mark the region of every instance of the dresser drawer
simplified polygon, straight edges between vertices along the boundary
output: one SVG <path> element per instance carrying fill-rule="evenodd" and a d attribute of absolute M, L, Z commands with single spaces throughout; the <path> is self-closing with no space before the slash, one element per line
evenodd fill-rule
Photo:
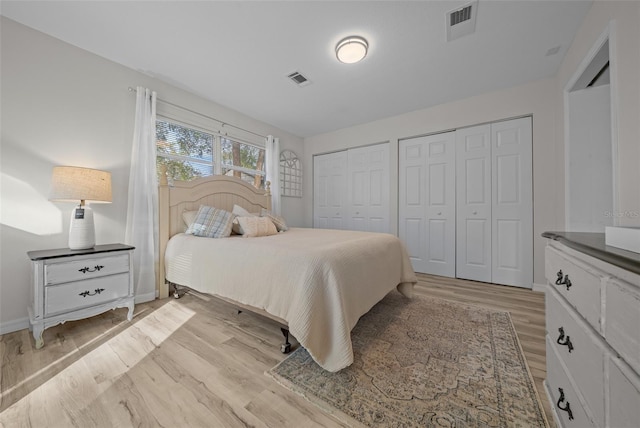
<path fill-rule="evenodd" d="M 51 286 L 45 288 L 45 315 L 49 315 L 96 305 L 123 297 L 129 296 L 129 273 L 124 273 L 109 276 L 104 276 L 97 278 Z"/>
<path fill-rule="evenodd" d="M 609 426 L 615 428 L 637 428 L 640 423 L 640 378 L 627 366 L 619 358 L 612 358 L 609 361 L 609 399 L 610 406 L 609 413 Z"/>
<path fill-rule="evenodd" d="M 545 252 L 545 271 L 546 277 L 552 287 L 558 291 L 598 332 L 602 332 L 600 323 L 601 313 L 600 293 L 602 273 L 572 257 L 562 254 L 556 249 L 547 246 Z M 571 285 L 557 282 L 566 282 L 567 279 Z M 558 281 L 561 273 L 562 279 Z"/>
<path fill-rule="evenodd" d="M 604 332 L 605 339 L 626 362 L 636 371 L 640 373 L 640 290 L 623 281 L 612 279 L 605 284 L 605 309 Z"/>
<path fill-rule="evenodd" d="M 550 345 L 566 366 L 591 411 L 597 425 L 605 426 L 604 389 L 604 364 L 607 353 L 604 346 L 595 334 L 584 321 L 582 321 L 557 293 L 551 291 L 546 293 L 547 332 Z"/>
<path fill-rule="evenodd" d="M 68 262 L 62 262 L 46 264 L 44 268 L 44 272 L 45 286 L 100 277 L 129 271 L 129 253 L 95 258 L 78 259 Z"/>
<path fill-rule="evenodd" d="M 565 372 L 558 356 L 547 335 L 547 376 L 546 380 L 548 387 L 549 399 L 554 410 L 563 427 L 568 428 L 587 428 L 596 426 L 584 409 L 576 391 Z M 572 418 L 573 419 L 569 419 L 569 412 L 565 409 L 570 409 Z"/>

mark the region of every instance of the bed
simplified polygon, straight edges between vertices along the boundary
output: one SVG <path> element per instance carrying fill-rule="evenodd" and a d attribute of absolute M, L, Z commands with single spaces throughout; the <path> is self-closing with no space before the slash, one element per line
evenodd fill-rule
<path fill-rule="evenodd" d="M 269 189 L 259 190 L 237 178 L 226 176 L 212 176 L 187 182 L 175 181 L 171 187 L 161 179 L 159 192 L 160 252 L 159 280 L 160 296 L 167 297 L 170 284 L 176 284 L 223 299 L 240 307 L 266 316 L 284 325 L 320 366 L 329 371 L 335 372 L 351 364 L 353 360 L 350 332 L 361 316 L 367 312 L 389 292 L 395 288 L 407 297 L 411 297 L 416 278 L 403 245 L 394 235 L 351 231 L 296 228 L 270 236 L 254 238 L 231 237 L 219 239 L 205 238 L 184 234 L 183 212 L 195 210 L 204 205 L 231 211 L 236 204 L 251 212 L 271 209 Z"/>

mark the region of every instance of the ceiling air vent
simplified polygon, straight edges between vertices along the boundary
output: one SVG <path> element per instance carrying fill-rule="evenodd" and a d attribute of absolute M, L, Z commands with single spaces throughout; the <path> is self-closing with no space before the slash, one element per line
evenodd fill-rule
<path fill-rule="evenodd" d="M 450 17 L 450 26 L 454 26 L 470 19 L 471 19 L 471 12 L 472 6 L 468 5 L 462 9 L 455 11 L 451 12 Z"/>
<path fill-rule="evenodd" d="M 311 83 L 308 79 L 299 72 L 296 71 L 291 73 L 286 76 L 296 84 L 296 85 L 301 86 L 305 86 Z"/>
<path fill-rule="evenodd" d="M 476 24 L 477 4 L 477 0 L 447 13 L 446 21 L 447 35 L 447 41 L 451 41 L 474 32 Z"/>

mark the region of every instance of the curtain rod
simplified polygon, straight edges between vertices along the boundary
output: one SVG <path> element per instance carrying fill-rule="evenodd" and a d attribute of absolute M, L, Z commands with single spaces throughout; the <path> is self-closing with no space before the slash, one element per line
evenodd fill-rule
<path fill-rule="evenodd" d="M 164 103 L 183 110 L 200 116 L 220 123 L 222 127 L 228 126 L 254 135 L 263 138 L 268 138 L 265 136 L 246 129 L 236 126 L 218 119 L 190 109 L 173 103 L 159 98 L 156 100 Z M 137 92 L 137 89 L 130 87 L 128 87 L 129 92 Z"/>

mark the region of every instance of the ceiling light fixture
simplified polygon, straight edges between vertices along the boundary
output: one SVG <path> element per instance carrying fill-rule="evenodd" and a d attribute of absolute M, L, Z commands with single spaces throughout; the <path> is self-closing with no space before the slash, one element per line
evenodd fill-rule
<path fill-rule="evenodd" d="M 357 36 L 350 36 L 343 39 L 337 44 L 335 49 L 337 58 L 340 62 L 349 64 L 358 62 L 365 58 L 368 50 L 368 43 L 364 38 Z"/>

